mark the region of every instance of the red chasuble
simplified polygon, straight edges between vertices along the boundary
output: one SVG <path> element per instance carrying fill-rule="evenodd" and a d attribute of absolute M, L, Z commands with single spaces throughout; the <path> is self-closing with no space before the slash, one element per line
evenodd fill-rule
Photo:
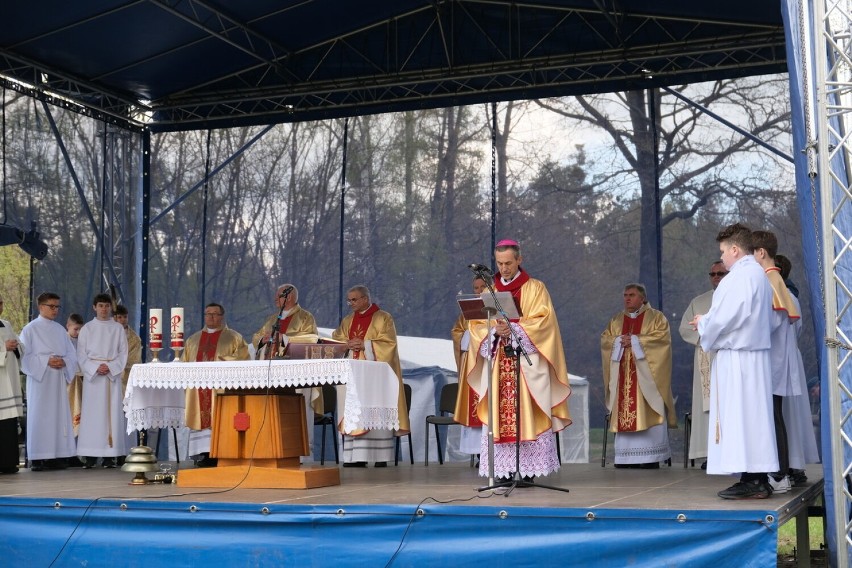
<path fill-rule="evenodd" d="M 633 352 L 631 346 L 624 349 L 619 371 L 617 407 L 618 431 L 623 432 L 632 432 L 637 430 L 637 403 L 639 399 L 637 372 Z M 646 311 L 634 318 L 624 315 L 621 335 L 639 335 Z"/>
<path fill-rule="evenodd" d="M 200 362 L 207 361 L 215 361 L 218 342 L 222 329 L 212 333 L 205 331 L 202 332 L 196 357 L 196 361 Z M 212 389 L 197 389 L 199 400 L 199 404 L 201 420 L 201 429 L 207 429 L 212 427 Z"/>
<path fill-rule="evenodd" d="M 498 369 L 498 411 L 500 415 L 498 420 L 499 428 L 494 434 L 494 442 L 499 443 L 514 443 L 517 435 L 516 414 L 516 357 L 506 357 L 502 349 L 506 343 L 501 337 L 496 347 L 498 355 L 496 362 Z M 519 306 L 521 298 L 521 288 L 530 278 L 528 274 L 520 268 L 520 273 L 513 281 L 504 285 L 501 278 L 495 278 L 495 290 L 500 291 L 509 291 Z M 519 320 L 510 320 L 516 322 Z"/>
<path fill-rule="evenodd" d="M 363 340 L 371 324 L 373 316 L 380 309 L 376 304 L 372 304 L 369 308 L 362 313 L 356 312 L 353 317 L 348 337 L 351 339 L 358 338 Z M 352 350 L 353 358 L 357 359 L 361 359 L 365 358 L 363 354 L 360 350 Z"/>

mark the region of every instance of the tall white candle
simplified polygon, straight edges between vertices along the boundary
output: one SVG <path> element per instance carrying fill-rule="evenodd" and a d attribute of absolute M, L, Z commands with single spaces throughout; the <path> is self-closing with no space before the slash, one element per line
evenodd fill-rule
<path fill-rule="evenodd" d="M 171 332 L 171 347 L 176 348 L 184 348 L 184 309 L 181 307 L 173 307 L 171 310 L 170 326 Z"/>
<path fill-rule="evenodd" d="M 149 309 L 149 347 L 153 349 L 162 349 L 162 335 L 163 331 L 162 318 L 163 320 L 162 309 L 156 308 Z"/>

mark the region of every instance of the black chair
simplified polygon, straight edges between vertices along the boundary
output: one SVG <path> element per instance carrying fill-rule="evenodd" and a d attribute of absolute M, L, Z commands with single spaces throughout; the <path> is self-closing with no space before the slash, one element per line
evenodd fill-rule
<path fill-rule="evenodd" d="M 404 383 L 403 386 L 407 409 L 410 415 L 412 392 L 411 386 Z M 401 451 L 401 444 L 400 440 L 402 436 L 396 436 L 395 451 L 395 465 L 398 465 Z M 409 448 L 410 464 L 414 464 L 413 450 L 411 432 L 407 434 Z"/>
<path fill-rule="evenodd" d="M 456 401 L 458 394 L 458 383 L 448 383 L 442 387 L 439 400 L 439 409 L 440 415 L 430 415 L 426 417 L 425 440 L 425 465 L 428 466 L 429 446 L 429 425 L 433 423 L 435 430 L 439 463 L 443 465 L 443 454 L 441 442 L 439 426 L 459 425 L 451 415 L 454 413 Z"/>
<path fill-rule="evenodd" d="M 337 425 L 336 414 L 337 392 L 335 386 L 330 384 L 322 384 L 323 406 L 323 414 L 315 416 L 313 425 L 322 427 L 321 458 L 321 465 L 324 465 L 326 438 L 326 427 L 332 426 L 332 435 L 334 442 L 334 447 L 335 463 L 339 463 L 339 453 L 337 441 Z"/>

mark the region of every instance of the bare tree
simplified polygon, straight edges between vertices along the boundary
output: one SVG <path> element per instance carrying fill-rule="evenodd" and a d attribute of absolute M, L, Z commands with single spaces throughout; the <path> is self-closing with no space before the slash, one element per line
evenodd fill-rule
<path fill-rule="evenodd" d="M 647 284 L 657 303 L 657 205 L 666 210 L 659 219 L 660 229 L 675 219 L 689 219 L 709 204 L 735 212 L 739 206 L 770 206 L 779 202 L 785 192 L 768 184 L 766 171 L 778 167 L 775 157 L 760 151 L 753 140 L 721 125 L 697 108 L 656 88 L 612 94 L 537 101 L 540 106 L 568 119 L 600 130 L 610 138 L 609 157 L 602 153 L 595 156 L 595 186 L 633 204 L 640 213 L 633 228 L 639 234 L 638 277 Z M 700 107 L 722 110 L 745 130 L 769 143 L 784 148 L 789 147 L 790 110 L 785 92 L 786 76 L 772 76 L 729 80 L 677 89 L 685 90 Z"/>

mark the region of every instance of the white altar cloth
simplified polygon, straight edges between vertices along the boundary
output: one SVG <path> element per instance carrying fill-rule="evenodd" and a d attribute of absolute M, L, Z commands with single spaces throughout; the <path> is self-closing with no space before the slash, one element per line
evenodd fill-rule
<path fill-rule="evenodd" d="M 180 427 L 184 425 L 185 388 L 237 389 L 256 389 L 280 387 L 308 387 L 326 384 L 339 384 L 339 397 L 344 399 L 343 424 L 346 433 L 361 429 L 399 429 L 398 401 L 399 381 L 388 364 L 381 362 L 346 359 L 313 359 L 307 360 L 240 361 L 150 363 L 134 365 L 131 370 L 124 401 L 129 434 L 136 430 L 152 428 Z"/>

